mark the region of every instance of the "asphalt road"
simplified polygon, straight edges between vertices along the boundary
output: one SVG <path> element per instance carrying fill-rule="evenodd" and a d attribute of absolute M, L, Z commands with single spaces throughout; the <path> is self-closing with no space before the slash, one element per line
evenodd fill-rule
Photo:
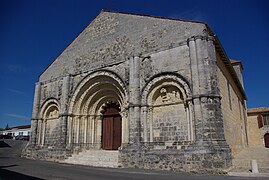
<path fill-rule="evenodd" d="M 7 140 L 4 141 L 0 140 L 0 179 L 7 180 L 17 179 L 21 180 L 26 179 L 53 179 L 57 180 L 66 179 L 74 179 L 101 180 L 166 180 L 191 180 L 195 179 L 204 180 L 224 180 L 253 179 L 255 178 L 238 177 L 222 176 L 202 175 L 198 175 L 183 173 L 177 173 L 165 171 L 140 170 L 138 169 L 121 169 L 103 168 L 99 168 L 84 166 L 64 164 L 57 163 L 44 161 L 37 161 L 25 159 L 19 157 L 19 153 L 21 149 L 26 143 L 21 141 Z"/>

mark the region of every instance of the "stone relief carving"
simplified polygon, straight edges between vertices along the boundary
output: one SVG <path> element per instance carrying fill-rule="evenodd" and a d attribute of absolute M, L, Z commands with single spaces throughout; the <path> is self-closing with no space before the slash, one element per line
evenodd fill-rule
<path fill-rule="evenodd" d="M 116 39 L 112 44 L 104 45 L 103 47 L 94 49 L 92 51 L 85 55 L 79 57 L 75 59 L 75 64 L 76 62 L 75 69 L 78 71 L 83 69 L 84 68 L 91 68 L 100 66 L 101 68 L 104 64 L 104 60 L 110 60 L 126 59 L 126 57 L 130 57 L 132 54 L 134 47 L 134 45 L 132 44 L 130 39 L 125 36 Z"/>
<path fill-rule="evenodd" d="M 130 77 L 129 67 L 127 66 L 125 66 L 125 81 L 126 85 L 129 85 L 129 75 Z"/>
<path fill-rule="evenodd" d="M 168 97 L 167 90 L 166 88 L 161 88 L 160 93 L 160 97 L 161 95 L 162 102 L 166 102 L 170 100 L 171 98 L 169 95 Z"/>
<path fill-rule="evenodd" d="M 47 97 L 48 96 L 47 91 L 47 86 L 44 86 L 42 92 L 42 100 L 45 100 Z"/>
<path fill-rule="evenodd" d="M 74 80 L 74 78 L 70 78 L 70 88 L 69 95 L 71 95 L 73 93 L 74 89 L 74 83 L 75 85 Z"/>
<path fill-rule="evenodd" d="M 173 87 L 162 87 L 159 91 L 158 93 L 157 91 L 158 95 L 156 99 L 154 104 L 156 105 L 172 103 L 179 103 L 183 102 L 183 96 L 182 94 L 177 88 Z"/>
<path fill-rule="evenodd" d="M 156 48 L 157 46 L 158 48 L 158 44 L 159 40 L 163 38 L 163 37 L 167 32 L 166 28 L 159 30 L 158 31 L 151 34 L 147 36 L 142 37 L 140 42 L 141 46 L 141 48 L 145 51 L 151 50 Z"/>
<path fill-rule="evenodd" d="M 145 76 L 140 79 L 144 79 L 144 81 L 146 81 L 151 77 L 154 72 L 153 71 L 152 59 L 150 58 L 146 58 L 142 61 L 143 75 L 143 76 Z"/>
<path fill-rule="evenodd" d="M 147 38 L 149 37 L 144 37 L 143 39 L 142 37 L 141 43 L 141 47 L 146 51 L 150 49 L 153 49 L 157 47 L 157 44 L 155 40 L 153 39 Z"/>
<path fill-rule="evenodd" d="M 91 53 L 93 55 L 92 60 L 102 61 L 103 59 L 108 58 L 114 59 L 117 58 L 121 57 L 124 58 L 130 56 L 131 56 L 132 51 L 129 51 L 134 48 L 134 47 L 131 42 L 130 39 L 125 36 L 122 37 L 118 38 L 117 38 L 114 43 L 106 46 L 106 47 L 96 50 Z"/>
<path fill-rule="evenodd" d="M 58 118 L 58 110 L 56 109 L 50 112 L 49 113 L 47 117 L 48 118 Z"/>
<path fill-rule="evenodd" d="M 142 93 L 142 97 L 141 102 L 145 104 L 146 104 L 148 100 L 147 97 L 150 92 L 150 89 L 159 81 L 166 79 L 171 79 L 176 82 L 177 82 L 181 85 L 184 90 L 184 94 L 186 95 L 186 98 L 191 98 L 192 96 L 191 90 L 190 90 L 189 86 L 186 81 L 183 80 L 183 79 L 172 74 L 168 74 L 163 76 L 157 77 L 148 82 Z M 183 92 L 178 91 L 180 92 L 180 96 L 183 100 Z M 156 101 L 156 97 L 154 100 Z"/>
<path fill-rule="evenodd" d="M 62 92 L 62 88 L 63 82 L 61 79 L 58 83 L 58 98 L 61 97 Z"/>

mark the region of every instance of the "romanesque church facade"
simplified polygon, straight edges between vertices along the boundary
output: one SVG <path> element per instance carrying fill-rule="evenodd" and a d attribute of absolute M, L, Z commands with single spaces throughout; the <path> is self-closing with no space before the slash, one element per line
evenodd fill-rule
<path fill-rule="evenodd" d="M 131 167 L 153 169 L 164 169 L 180 171 L 206 172 L 219 172 L 231 167 L 232 154 L 247 146 L 246 129 L 245 96 L 242 77 L 242 64 L 238 61 L 230 61 L 216 36 L 205 23 L 191 21 L 112 12 L 102 11 L 78 36 L 48 67 L 40 76 L 35 88 L 31 140 L 23 155 L 29 158 L 62 161 L 87 152 L 116 152 L 117 165 L 121 167 Z"/>

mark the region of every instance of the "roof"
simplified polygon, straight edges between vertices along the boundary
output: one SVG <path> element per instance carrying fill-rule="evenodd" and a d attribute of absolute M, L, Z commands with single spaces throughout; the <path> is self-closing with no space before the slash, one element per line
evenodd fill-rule
<path fill-rule="evenodd" d="M 186 22 L 197 23 L 206 24 L 205 22 L 190 20 L 183 19 L 177 18 L 166 17 L 160 16 L 147 15 L 143 14 L 128 13 L 126 12 L 119 12 L 107 10 L 102 9 L 100 13 L 103 12 L 115 13 L 120 14 L 132 15 L 137 16 L 149 17 L 153 18 L 162 19 L 170 20 L 181 21 Z"/>
<path fill-rule="evenodd" d="M 243 68 L 243 65 L 241 61 L 240 60 L 236 60 L 230 59 L 231 64 L 234 66 L 239 65 L 242 71 Z"/>
<path fill-rule="evenodd" d="M 10 129 L 24 129 L 31 128 L 31 125 L 20 125 L 22 126 L 17 126 Z"/>
<path fill-rule="evenodd" d="M 232 64 L 241 63 L 241 61 L 237 60 L 230 59 L 230 61 Z"/>
<path fill-rule="evenodd" d="M 219 54 L 228 70 L 236 84 L 239 89 L 239 90 L 243 96 L 246 101 L 247 99 L 247 98 L 243 87 L 233 67 L 233 66 L 224 49 L 216 35 L 214 35 L 215 39 L 214 43 L 216 48 L 216 50 Z"/>
<path fill-rule="evenodd" d="M 247 110 L 247 114 L 252 114 L 265 113 L 269 113 L 269 107 L 260 107 L 256 108 L 250 108 Z"/>

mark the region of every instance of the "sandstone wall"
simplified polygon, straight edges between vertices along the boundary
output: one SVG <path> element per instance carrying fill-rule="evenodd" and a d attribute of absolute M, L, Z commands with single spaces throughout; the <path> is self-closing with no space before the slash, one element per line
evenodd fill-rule
<path fill-rule="evenodd" d="M 85 131 L 87 125 L 84 120 L 89 116 L 95 120 L 92 137 L 95 143 L 100 143 L 101 137 L 100 124 L 102 114 L 98 111 L 109 97 L 121 104 L 123 114 L 123 136 L 125 140 L 120 153 L 120 160 L 125 167 L 131 167 L 178 170 L 202 172 L 219 172 L 231 165 L 230 150 L 225 141 L 223 127 L 222 110 L 224 118 L 226 138 L 234 151 L 242 147 L 238 125 L 233 123 L 242 123 L 243 117 L 239 116 L 239 106 L 234 105 L 238 100 L 236 95 L 238 91 L 221 60 L 218 60 L 219 72 L 217 66 L 214 38 L 210 36 L 205 24 L 117 13 L 102 12 L 62 53 L 41 75 L 36 90 L 32 125 L 35 130 L 38 123 L 43 122 L 44 112 L 52 105 L 59 110 L 58 120 L 48 122 L 46 132 L 47 138 L 42 146 L 35 146 L 36 132 L 33 133 L 31 142 L 34 148 L 40 147 L 42 157 L 53 156 L 61 158 L 59 151 L 73 150 L 85 142 Z M 232 99 L 232 110 L 227 106 L 226 77 L 231 82 L 230 95 Z M 92 85 L 101 82 L 107 86 L 97 86 L 90 89 Z M 91 109 L 91 113 L 78 109 L 85 105 L 87 111 Z M 98 91 L 106 94 L 92 97 Z M 222 96 L 222 109 L 220 110 L 220 100 Z M 95 107 L 91 103 L 87 104 L 89 98 Z M 35 155 L 34 150 L 28 149 Z M 55 148 L 58 153 L 53 154 Z"/>
<path fill-rule="evenodd" d="M 233 154 L 235 154 L 247 145 L 246 130 L 246 116 L 244 106 L 244 101 L 240 93 L 223 62 L 218 55 L 218 73 L 219 83 L 220 87 L 219 88 L 222 99 L 221 100 L 221 105 L 223 117 L 225 134 L 225 137 L 231 149 Z"/>
<path fill-rule="evenodd" d="M 264 133 L 263 128 L 259 128 L 257 118 L 257 114 L 251 114 L 253 115 L 248 115 L 248 132 L 249 146 L 252 147 L 257 147 L 264 148 Z"/>

